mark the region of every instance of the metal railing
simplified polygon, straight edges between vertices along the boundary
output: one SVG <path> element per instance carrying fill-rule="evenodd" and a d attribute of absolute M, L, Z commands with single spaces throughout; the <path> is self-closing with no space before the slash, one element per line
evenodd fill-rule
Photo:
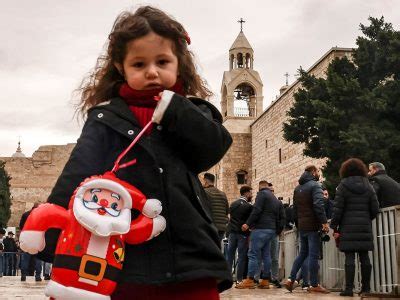
<path fill-rule="evenodd" d="M 240 107 L 234 107 L 234 116 L 239 117 L 253 117 L 254 115 L 254 108 L 250 108 Z"/>
<path fill-rule="evenodd" d="M 399 266 L 400 252 L 400 206 L 386 208 L 381 210 L 381 212 L 373 223 L 374 243 L 374 251 L 372 257 L 373 271 L 371 283 L 371 288 L 377 292 L 391 292 L 394 288 L 399 286 L 399 274 L 400 270 Z"/>
<path fill-rule="evenodd" d="M 283 278 L 288 278 L 290 274 L 294 261 L 297 256 L 299 252 L 299 241 L 297 237 L 297 230 L 293 230 L 285 231 L 283 234 L 283 240 L 281 241 L 280 248 L 280 257 L 282 258 L 281 265 L 284 269 L 283 276 Z"/>
<path fill-rule="evenodd" d="M 400 252 L 400 206 L 395 206 L 382 209 L 372 224 L 374 240 L 374 251 L 369 253 L 372 265 L 373 266 L 371 280 L 371 291 L 388 293 L 398 288 L 399 284 L 400 270 L 399 266 Z M 333 238 L 328 242 L 322 243 L 322 250 L 323 258 L 320 262 L 320 281 L 322 285 L 329 289 L 334 290 L 343 289 L 345 277 L 344 270 L 344 253 L 340 252 L 336 246 Z M 286 279 L 289 275 L 294 261 L 298 253 L 299 245 L 296 230 L 284 231 L 281 249 L 281 256 L 283 258 L 281 274 L 283 274 Z M 356 269 L 355 288 L 360 289 L 361 276 L 360 271 L 359 261 L 357 256 Z"/>

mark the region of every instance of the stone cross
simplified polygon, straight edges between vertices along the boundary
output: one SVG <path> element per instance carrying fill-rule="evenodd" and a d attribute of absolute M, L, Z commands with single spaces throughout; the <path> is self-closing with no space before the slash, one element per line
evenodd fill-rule
<path fill-rule="evenodd" d="M 241 33 L 243 28 L 243 23 L 247 22 L 241 18 L 239 18 L 241 19 L 236 22 L 240 23 L 241 31 L 240 29 Z"/>
<path fill-rule="evenodd" d="M 284 75 L 286 78 L 286 87 L 288 84 L 288 79 L 289 75 L 287 71 Z"/>

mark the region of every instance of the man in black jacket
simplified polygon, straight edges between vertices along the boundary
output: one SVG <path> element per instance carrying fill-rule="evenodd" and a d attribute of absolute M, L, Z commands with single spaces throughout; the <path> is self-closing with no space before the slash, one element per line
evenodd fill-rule
<path fill-rule="evenodd" d="M 270 244 L 271 266 L 271 282 L 276 288 L 281 288 L 279 277 L 279 237 L 285 226 L 286 220 L 284 207 L 282 201 L 279 196 L 278 200 L 280 202 L 278 219 L 277 220 L 276 237 L 272 239 Z M 269 188 L 273 194 L 274 192 L 274 188 L 272 183 L 270 183 Z"/>
<path fill-rule="evenodd" d="M 259 181 L 259 191 L 256 197 L 255 203 L 253 206 L 252 212 L 246 223 L 242 225 L 242 230 L 245 231 L 252 227 L 252 231 L 250 235 L 250 248 L 248 254 L 249 262 L 247 278 L 235 287 L 243 289 L 248 288 L 254 288 L 256 285 L 254 278 L 256 274 L 260 269 L 261 259 L 263 260 L 264 264 L 262 272 L 261 280 L 258 286 L 260 288 L 269 288 L 269 284 L 271 279 L 271 263 L 270 248 L 271 240 L 277 236 L 277 220 L 279 219 L 279 215 L 281 203 L 274 195 L 269 188 L 269 183 L 266 181 Z"/>
<path fill-rule="evenodd" d="M 215 175 L 209 173 L 205 173 L 203 177 L 203 186 L 208 198 L 211 210 L 212 216 L 213 221 L 218 230 L 219 239 L 221 243 L 225 235 L 227 229 L 229 208 L 229 204 L 225 193 L 220 190 L 214 186 L 215 180 Z"/>
<path fill-rule="evenodd" d="M 328 220 L 332 218 L 333 208 L 333 202 L 329 197 L 329 193 L 326 187 L 324 186 L 321 188 L 323 189 L 324 205 L 325 213 Z"/>
<path fill-rule="evenodd" d="M 9 231 L 7 237 L 3 239 L 4 251 L 4 274 L 7 276 L 15 276 L 16 270 L 16 258 L 17 246 L 16 242 L 14 238 L 14 233 L 11 231 Z"/>
<path fill-rule="evenodd" d="M 249 231 L 243 232 L 241 228 L 251 214 L 252 208 L 251 202 L 252 196 L 251 192 L 252 188 L 249 186 L 242 186 L 240 189 L 240 198 L 232 203 L 229 208 L 230 220 L 228 224 L 229 239 L 228 244 L 228 263 L 231 271 L 236 252 L 236 248 L 238 252 L 238 256 L 236 272 L 237 276 L 236 277 L 237 282 L 241 282 L 246 274 L 244 274 L 244 271 L 247 260 L 248 243 Z"/>
<path fill-rule="evenodd" d="M 285 230 L 292 230 L 294 227 L 295 222 L 294 220 L 294 216 L 293 205 L 289 205 L 289 203 L 284 203 L 286 204 L 283 204 L 285 212 L 286 223 L 285 226 Z"/>
<path fill-rule="evenodd" d="M 368 175 L 370 176 L 370 181 L 376 192 L 381 209 L 382 208 L 388 207 L 400 204 L 400 184 L 394 180 L 394 179 L 387 175 L 385 167 L 382 163 L 378 162 L 374 162 L 369 164 L 369 171 Z"/>
<path fill-rule="evenodd" d="M 318 260 L 320 253 L 320 231 L 329 232 L 329 228 L 325 213 L 322 186 L 318 181 L 320 176 L 319 171 L 314 165 L 306 166 L 305 171 L 299 179 L 299 185 L 295 188 L 294 195 L 294 213 L 300 239 L 300 252 L 293 264 L 290 276 L 284 285 L 290 292 L 297 286 L 296 276 L 306 258 L 308 257 L 308 267 L 311 285 L 308 290 L 309 292 L 328 293 L 327 290 L 318 284 Z"/>

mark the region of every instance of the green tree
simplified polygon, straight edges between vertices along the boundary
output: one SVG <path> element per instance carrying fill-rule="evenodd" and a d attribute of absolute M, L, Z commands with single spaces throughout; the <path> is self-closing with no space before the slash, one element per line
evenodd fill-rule
<path fill-rule="evenodd" d="M 370 26 L 359 25 L 363 35 L 356 39 L 357 47 L 354 51 L 352 60 L 345 57 L 336 59 L 331 62 L 327 70 L 326 78 L 317 78 L 300 69 L 300 80 L 302 87 L 294 96 L 295 102 L 292 108 L 288 111 L 289 120 L 284 125 L 284 137 L 287 141 L 305 144 L 304 155 L 315 158 L 327 158 L 327 163 L 323 170 L 328 188 L 332 191 L 339 182 L 338 171 L 342 162 L 348 158 L 355 157 L 361 158 L 365 162 L 380 161 L 386 166 L 390 175 L 396 179 L 400 180 L 400 121 L 400 32 L 394 30 L 392 24 L 385 22 L 383 16 L 379 19 L 370 17 Z"/>
<path fill-rule="evenodd" d="M 5 163 L 4 161 L 0 161 L 0 228 L 4 228 L 7 227 L 7 223 L 11 215 L 11 211 L 10 209 L 11 203 L 10 190 L 10 186 L 9 182 L 11 178 L 8 175 L 5 169 Z"/>

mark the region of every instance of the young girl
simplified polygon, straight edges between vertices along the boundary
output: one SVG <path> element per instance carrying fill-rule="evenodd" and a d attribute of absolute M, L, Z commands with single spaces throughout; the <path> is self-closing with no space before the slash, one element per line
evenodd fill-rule
<path fill-rule="evenodd" d="M 160 199 L 163 207 L 162 213 L 167 223 L 166 230 L 156 238 L 139 245 L 127 245 L 122 275 L 111 299 L 219 299 L 218 292 L 229 288 L 232 283 L 226 261 L 220 251 L 217 231 L 211 220 L 206 198 L 197 175 L 217 163 L 227 151 L 232 142 L 230 135 L 221 124 L 222 118 L 217 109 L 208 102 L 199 98 L 185 98 L 186 94 L 209 97 L 209 91 L 196 71 L 191 53 L 188 49 L 189 37 L 182 25 L 158 9 L 146 6 L 140 8 L 133 14 L 126 12 L 118 17 L 109 36 L 109 42 L 106 55 L 99 58 L 96 69 L 83 86 L 80 109 L 87 117 L 82 133 L 72 154 L 47 201 L 66 207 L 73 191 L 85 178 L 110 170 L 119 154 L 126 148 L 148 122 L 152 120 L 154 125 L 125 156 L 126 161 L 137 159 L 135 166 L 118 170 L 117 176 L 140 189 L 149 198 Z M 57 234 L 54 230 L 46 235 L 47 245 L 42 256 L 53 252 Z"/>

